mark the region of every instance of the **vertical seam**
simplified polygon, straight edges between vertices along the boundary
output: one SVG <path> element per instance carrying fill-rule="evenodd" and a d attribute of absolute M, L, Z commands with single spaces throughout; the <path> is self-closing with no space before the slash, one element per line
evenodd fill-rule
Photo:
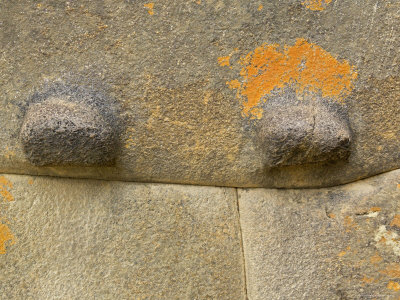
<path fill-rule="evenodd" d="M 244 246 L 243 235 L 241 225 L 240 213 L 239 202 L 238 188 L 235 188 L 236 201 L 237 215 L 238 224 L 239 232 L 240 247 L 242 256 L 243 267 L 242 271 L 243 271 L 244 297 L 245 300 L 248 300 L 247 284 L 246 263 L 244 251 Z"/>

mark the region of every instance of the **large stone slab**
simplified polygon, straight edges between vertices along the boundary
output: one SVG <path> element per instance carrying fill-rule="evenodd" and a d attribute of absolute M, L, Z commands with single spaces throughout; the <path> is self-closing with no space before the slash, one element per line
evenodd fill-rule
<path fill-rule="evenodd" d="M 248 296 L 250 300 L 263 299 L 399 299 L 400 292 L 400 170 L 392 172 L 347 185 L 328 189 L 301 190 L 239 189 L 240 215 L 243 235 Z"/>
<path fill-rule="evenodd" d="M 153 2 L 126 0 L 41 1 L 26 0 L 22 1 L 0 1 L 0 90 L 0 172 L 22 173 L 137 181 L 252 187 L 314 187 L 341 184 L 400 167 L 400 118 L 400 75 L 399 70 L 400 4 L 398 0 L 378 1 L 374 0 L 354 1 L 279 0 L 269 1 L 174 0 Z M 27 105 L 34 91 L 39 92 L 58 81 L 63 82 L 73 91 L 73 85 L 91 87 L 118 102 L 122 109 L 121 117 L 126 123 L 121 136 L 121 150 L 107 156 L 116 157 L 114 166 L 49 166 L 37 167 L 30 164 L 19 137 Z M 270 127 L 275 123 L 267 121 L 284 111 L 277 125 L 284 138 L 299 115 L 291 111 L 292 105 L 270 107 L 270 89 L 279 90 L 290 83 L 298 84 L 297 92 L 308 89 L 323 96 L 340 98 L 334 101 L 343 106 L 347 116 L 338 122 L 335 114 L 316 105 L 300 112 L 316 111 L 303 117 L 307 126 L 299 129 L 300 137 L 288 138 L 288 145 L 263 148 L 255 129 L 264 118 Z M 249 66 L 269 79 L 253 89 L 260 96 L 251 103 L 251 90 L 242 90 L 252 77 L 244 77 Z M 329 152 L 337 147 L 335 136 L 342 127 L 352 133 L 349 154 Z M 283 163 L 294 160 L 300 167 L 265 161 L 265 156 L 282 151 L 296 154 L 298 149 L 304 152 L 296 157 L 284 158 Z M 39 146 L 33 153 L 42 151 L 43 142 L 55 140 L 45 135 L 29 143 Z M 95 149 L 75 149 L 78 156 L 98 157 Z M 247 65 L 254 53 L 268 53 L 261 62 Z M 64 153 L 58 144 L 46 152 Z M 64 163 L 86 161 L 70 156 Z M 58 158 L 48 157 L 41 162 L 59 162 Z M 277 68 L 267 69 L 271 60 L 278 63 Z M 298 64 L 289 65 L 293 57 L 298 57 Z M 312 121 L 319 119 L 323 126 L 314 126 Z M 335 162 L 324 161 L 336 157 L 343 158 Z M 250 104 L 258 109 L 252 112 L 248 110 Z M 347 135 L 342 134 L 343 142 L 347 145 Z M 319 138 L 313 128 L 324 135 Z M 267 140 L 263 145 L 275 145 Z M 274 127 L 265 131 L 277 132 Z M 269 169 L 266 165 L 281 166 Z M 65 153 L 74 153 L 69 147 Z M 89 141 L 85 146 L 94 147 Z M 305 97 L 297 95 L 299 101 Z M 307 164 L 315 160 L 319 163 Z"/>
<path fill-rule="evenodd" d="M 0 299 L 244 299 L 244 272 L 240 242 L 238 215 L 235 189 L 225 188 L 147 184 L 65 179 L 11 175 L 0 176 L 1 203 L 0 210 Z"/>

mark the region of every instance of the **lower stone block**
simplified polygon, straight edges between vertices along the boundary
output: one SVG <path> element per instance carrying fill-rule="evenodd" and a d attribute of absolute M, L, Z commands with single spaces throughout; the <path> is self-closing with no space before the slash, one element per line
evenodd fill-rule
<path fill-rule="evenodd" d="M 132 183 L 5 175 L 0 177 L 0 299 L 244 299 L 244 275 L 235 189 L 224 188 Z"/>
<path fill-rule="evenodd" d="M 250 300 L 264 299 L 400 299 L 400 169 L 361 181 L 339 187 L 320 189 L 279 190 L 273 189 L 239 189 L 239 202 L 246 266 L 248 296 Z"/>

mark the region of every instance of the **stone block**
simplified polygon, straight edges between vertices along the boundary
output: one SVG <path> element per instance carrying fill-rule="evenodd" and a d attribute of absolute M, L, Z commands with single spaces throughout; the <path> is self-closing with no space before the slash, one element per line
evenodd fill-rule
<path fill-rule="evenodd" d="M 0 254 L 0 299 L 7 299 L 244 299 L 244 275 L 235 189 L 228 188 L 203 187 L 65 179 L 11 175 L 0 176 L 1 197 L 0 216 Z"/>
<path fill-rule="evenodd" d="M 169 0 L 156 2 L 117 0 L 67 2 L 26 0 L 16 2 L 4 1 L 0 2 L 0 43 L 2 51 L 0 82 L 2 89 L 0 95 L 0 172 L 147 182 L 156 182 L 239 187 L 271 187 L 286 188 L 331 186 L 346 183 L 400 167 L 400 103 L 400 38 L 399 0 L 329 1 L 304 0 L 272 1 Z M 42 157 L 42 165 L 50 161 L 72 161 L 74 165 L 36 166 L 26 153 L 20 133 L 26 116 L 23 109 L 36 92 L 43 93 L 44 87 L 61 81 L 67 86 L 79 86 L 102 92 L 116 101 L 121 108 L 118 117 L 127 121 L 119 137 L 120 149 L 105 152 L 114 163 L 107 165 L 97 158 L 97 144 L 69 157 Z M 315 127 L 308 111 L 296 112 L 296 106 L 271 105 L 274 93 L 284 97 L 286 88 L 292 88 L 300 102 L 310 94 L 314 94 Z M 344 109 L 346 122 L 333 111 L 319 110 L 322 97 Z M 278 134 L 268 136 L 262 148 L 256 129 L 264 122 L 267 130 Z M 286 144 L 277 146 L 273 139 L 288 137 Z M 294 136 L 288 131 L 298 125 L 302 128 Z M 283 121 L 274 122 L 273 116 L 279 115 Z M 289 158 L 281 151 L 291 153 Z M 45 145 L 33 140 L 33 144 Z"/>
<path fill-rule="evenodd" d="M 398 299 L 400 295 L 400 170 L 391 172 L 346 185 L 324 189 L 275 190 L 271 189 L 239 189 L 239 202 L 246 270 L 248 298 L 252 300 L 279 299 Z"/>

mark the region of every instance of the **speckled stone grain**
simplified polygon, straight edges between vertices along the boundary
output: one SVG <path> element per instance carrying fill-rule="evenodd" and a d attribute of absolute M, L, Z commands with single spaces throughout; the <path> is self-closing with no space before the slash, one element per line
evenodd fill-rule
<path fill-rule="evenodd" d="M 253 189 L 244 190 L 239 188 L 239 202 L 246 270 L 248 298 L 252 300 L 284 299 L 398 299 L 400 295 L 400 241 L 400 170 L 391 172 L 347 185 L 324 189 L 296 190 Z"/>
<path fill-rule="evenodd" d="M 0 220 L 11 232 L 13 239 L 6 242 L 6 254 L 0 254 L 0 299 L 244 299 L 244 273 L 240 240 L 235 189 L 170 185 L 142 184 L 88 180 L 62 179 L 13 175 L 4 175 L 0 180 L 1 187 L 11 196 L 0 201 Z M 0 250 L 2 238 L 4 232 L 0 232 Z"/>

